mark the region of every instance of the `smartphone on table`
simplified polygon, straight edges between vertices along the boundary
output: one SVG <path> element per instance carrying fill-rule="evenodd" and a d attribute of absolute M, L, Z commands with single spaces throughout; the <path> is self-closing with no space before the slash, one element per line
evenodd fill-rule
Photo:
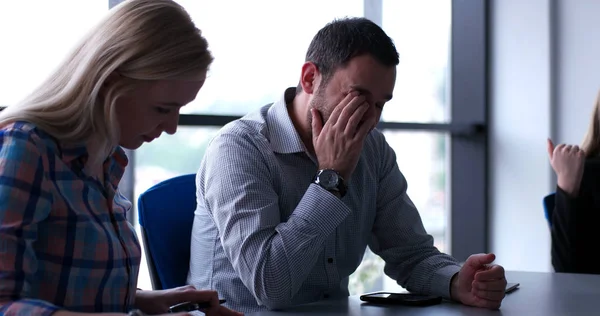
<path fill-rule="evenodd" d="M 442 297 L 425 295 L 421 295 L 409 293 L 376 292 L 361 295 L 360 300 L 370 303 L 381 304 L 392 304 L 396 305 L 417 306 L 429 306 L 439 304 L 442 302 Z"/>
<path fill-rule="evenodd" d="M 519 288 L 520 284 L 518 283 L 507 283 L 507 284 L 505 288 L 505 294 L 508 294 L 514 291 Z"/>
<path fill-rule="evenodd" d="M 429 306 L 439 304 L 443 301 L 442 297 L 423 295 L 408 293 L 377 292 L 376 292 L 361 295 L 360 300 L 370 303 L 381 304 L 391 304 L 411 306 Z M 520 284 L 518 283 L 506 283 L 505 292 L 507 294 L 512 292 L 519 288 Z"/>

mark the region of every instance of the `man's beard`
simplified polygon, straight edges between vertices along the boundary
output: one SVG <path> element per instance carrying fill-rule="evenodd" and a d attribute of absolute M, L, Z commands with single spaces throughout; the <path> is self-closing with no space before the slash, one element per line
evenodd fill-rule
<path fill-rule="evenodd" d="M 331 114 L 333 108 L 326 103 L 326 99 L 323 92 L 323 89 L 319 89 L 315 94 L 309 105 L 309 109 L 315 108 L 320 116 L 322 126 L 324 126 Z M 312 126 L 313 120 L 312 111 L 308 111 L 308 120 L 310 128 L 309 133 L 312 139 L 313 134 L 312 130 Z"/>

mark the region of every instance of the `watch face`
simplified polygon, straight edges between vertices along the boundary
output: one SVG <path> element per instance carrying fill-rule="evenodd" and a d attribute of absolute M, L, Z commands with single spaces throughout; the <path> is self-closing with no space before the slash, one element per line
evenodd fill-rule
<path fill-rule="evenodd" d="M 339 180 L 336 172 L 332 170 L 323 170 L 319 176 L 319 181 L 322 186 L 329 189 L 330 188 L 336 188 Z"/>

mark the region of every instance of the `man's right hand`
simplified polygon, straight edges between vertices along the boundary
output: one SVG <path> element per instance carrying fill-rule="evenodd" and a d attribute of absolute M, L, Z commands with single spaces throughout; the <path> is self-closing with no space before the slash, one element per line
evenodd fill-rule
<path fill-rule="evenodd" d="M 557 183 L 560 188 L 571 196 L 574 197 L 578 195 L 583 173 L 585 161 L 585 152 L 577 146 L 561 144 L 555 147 L 552 140 L 548 139 L 547 149 L 551 165 L 557 176 Z"/>
<path fill-rule="evenodd" d="M 376 123 L 376 116 L 364 117 L 368 111 L 370 106 L 364 97 L 355 92 L 351 92 L 335 107 L 326 123 L 324 125 L 317 109 L 311 108 L 312 124 L 313 144 L 316 156 L 319 163 L 319 169 L 332 169 L 338 172 L 347 182 L 355 168 L 363 148 L 363 143 L 366 137 Z"/>

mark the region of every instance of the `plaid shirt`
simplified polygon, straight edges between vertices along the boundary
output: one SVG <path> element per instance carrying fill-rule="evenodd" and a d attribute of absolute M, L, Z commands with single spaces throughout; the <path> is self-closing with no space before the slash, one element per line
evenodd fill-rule
<path fill-rule="evenodd" d="M 88 155 L 85 146 L 64 144 L 29 123 L 17 122 L 0 129 L 0 307 L 0 315 L 49 315 L 59 309 L 82 312 L 126 312 L 132 307 L 135 295 L 141 255 L 140 246 L 132 226 L 126 221 L 126 212 L 132 204 L 120 194 L 117 187 L 128 161 L 124 152 L 119 146 L 104 164 L 104 184 L 84 174 L 83 167 Z"/>

